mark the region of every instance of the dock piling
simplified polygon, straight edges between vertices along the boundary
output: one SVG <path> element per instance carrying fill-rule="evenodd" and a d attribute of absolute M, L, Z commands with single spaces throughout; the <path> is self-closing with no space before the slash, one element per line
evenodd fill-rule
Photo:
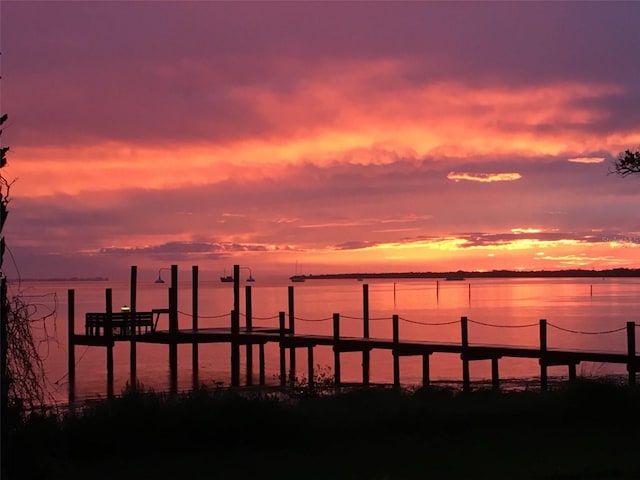
<path fill-rule="evenodd" d="M 369 337 L 369 293 L 368 284 L 363 284 L 363 337 L 367 340 Z M 362 351 L 362 371 L 363 385 L 368 387 L 370 380 L 370 352 L 367 348 Z"/>
<path fill-rule="evenodd" d="M 245 287 L 245 325 L 247 332 L 252 332 L 252 293 L 251 286 L 247 285 Z M 246 379 L 247 385 L 253 385 L 253 343 L 250 342 L 245 345 L 246 355 Z"/>
<path fill-rule="evenodd" d="M 461 341 L 463 350 L 461 356 L 462 361 L 463 379 L 463 391 L 467 392 L 470 391 L 470 375 L 468 353 L 467 354 L 468 344 L 468 318 L 464 316 L 461 319 Z"/>
<path fill-rule="evenodd" d="M 108 287 L 105 291 L 105 304 L 106 309 L 105 328 L 104 335 L 107 342 L 106 351 L 107 375 L 107 396 L 111 398 L 114 394 L 114 369 L 113 346 L 114 344 L 113 339 L 112 316 L 112 289 Z"/>
<path fill-rule="evenodd" d="M 635 329 L 636 327 L 635 322 L 627 322 L 627 346 L 628 354 L 629 358 L 627 367 L 628 373 L 628 381 L 629 385 L 636 385 L 636 352 Z"/>
<path fill-rule="evenodd" d="M 178 265 L 171 265 L 171 285 L 169 291 L 169 359 L 170 381 L 170 391 L 173 395 L 177 393 L 178 371 L 177 337 L 178 331 Z"/>
<path fill-rule="evenodd" d="M 75 400 L 75 342 L 74 338 L 75 334 L 75 289 L 69 289 L 68 292 L 68 369 L 69 391 L 68 389 L 69 404 L 73 404 Z"/>
<path fill-rule="evenodd" d="M 199 303 L 199 271 L 198 266 L 193 265 L 192 268 L 192 328 L 194 331 L 198 331 L 199 325 L 199 319 L 198 317 L 199 313 L 198 309 Z M 199 358 L 199 347 L 198 342 L 192 342 L 192 379 L 194 388 L 198 388 Z"/>
<path fill-rule="evenodd" d="M 280 311 L 279 314 L 279 335 L 280 365 L 280 384 L 282 387 L 286 386 L 286 356 L 284 340 L 285 334 L 285 312 Z"/>
<path fill-rule="evenodd" d="M 288 288 L 288 313 L 289 333 L 292 337 L 295 333 L 295 320 L 294 293 L 294 287 L 290 285 Z M 292 386 L 295 380 L 296 362 L 296 354 L 294 346 L 290 346 L 289 351 L 289 381 Z"/>
<path fill-rule="evenodd" d="M 334 343 L 333 347 L 334 353 L 334 381 L 336 388 L 340 386 L 341 382 L 340 350 L 338 345 L 340 337 L 340 313 L 333 313 L 333 337 Z"/>
<path fill-rule="evenodd" d="M 540 349 L 540 357 L 539 361 L 540 365 L 540 383 L 541 391 L 547 391 L 548 387 L 547 368 L 547 361 L 546 357 L 547 349 L 547 323 L 546 319 L 541 319 L 539 323 Z"/>
<path fill-rule="evenodd" d="M 130 293 L 129 316 L 130 347 L 130 388 L 135 391 L 137 384 L 137 347 L 136 336 L 140 331 L 136 332 L 136 323 L 135 321 L 137 309 L 137 266 L 131 266 L 130 279 Z M 137 329 L 141 329 L 140 325 Z"/>
<path fill-rule="evenodd" d="M 392 352 L 393 358 L 393 380 L 394 388 L 399 389 L 400 387 L 400 358 L 398 349 L 399 345 L 399 317 L 397 314 L 393 314 L 392 319 L 392 339 L 394 347 Z"/>

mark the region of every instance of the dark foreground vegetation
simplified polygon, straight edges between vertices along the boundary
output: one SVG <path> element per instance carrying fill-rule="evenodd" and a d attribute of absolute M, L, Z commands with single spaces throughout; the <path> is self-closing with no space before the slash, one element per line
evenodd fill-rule
<path fill-rule="evenodd" d="M 445 389 L 427 389 L 399 392 L 387 389 L 359 389 L 337 394 L 285 396 L 275 393 L 204 389 L 175 397 L 151 392 L 125 392 L 121 397 L 85 405 L 74 413 L 37 415 L 26 418 L 12 435 L 11 478 L 110 479 L 168 478 L 351 479 L 485 478 L 490 479 L 640 479 L 640 464 L 637 456 L 640 437 L 640 390 L 608 382 L 580 381 L 544 394 L 526 391 L 505 393 L 482 391 L 467 394 Z"/>

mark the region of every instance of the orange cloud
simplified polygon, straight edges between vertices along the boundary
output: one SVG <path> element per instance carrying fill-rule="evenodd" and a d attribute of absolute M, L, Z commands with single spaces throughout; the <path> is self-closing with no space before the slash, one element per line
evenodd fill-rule
<path fill-rule="evenodd" d="M 515 181 L 521 178 L 520 173 L 478 173 L 456 172 L 450 172 L 447 176 L 448 179 L 456 181 L 465 180 L 481 182 Z"/>
<path fill-rule="evenodd" d="M 605 157 L 576 157 L 574 158 L 569 158 L 568 160 L 569 162 L 578 163 L 585 163 L 589 164 L 594 163 L 601 163 L 605 161 Z"/>

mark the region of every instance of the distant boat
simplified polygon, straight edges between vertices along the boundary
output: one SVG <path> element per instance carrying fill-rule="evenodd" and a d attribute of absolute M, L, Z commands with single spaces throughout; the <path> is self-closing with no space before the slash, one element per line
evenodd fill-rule
<path fill-rule="evenodd" d="M 304 275 L 302 275 L 298 274 L 298 262 L 296 262 L 295 273 L 294 275 L 290 277 L 291 282 L 295 282 L 297 283 L 301 282 L 305 282 L 306 279 Z"/>
<path fill-rule="evenodd" d="M 449 275 L 445 277 L 445 280 L 448 281 L 461 281 L 466 279 L 461 275 L 457 275 L 453 274 L 455 275 Z"/>
<path fill-rule="evenodd" d="M 226 271 L 225 269 L 223 276 L 220 277 L 220 281 L 224 283 L 230 283 L 234 282 L 234 280 L 233 276 L 229 275 L 226 275 Z"/>
<path fill-rule="evenodd" d="M 250 274 L 249 277 L 245 280 L 248 282 L 254 282 L 255 280 Z"/>

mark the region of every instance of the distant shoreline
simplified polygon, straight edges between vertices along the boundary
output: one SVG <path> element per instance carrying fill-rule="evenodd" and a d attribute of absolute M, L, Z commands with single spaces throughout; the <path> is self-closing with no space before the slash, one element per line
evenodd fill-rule
<path fill-rule="evenodd" d="M 10 282 L 22 281 L 23 282 L 73 282 L 77 281 L 98 282 L 102 282 L 110 280 L 108 277 L 57 277 L 55 278 L 31 278 L 13 279 L 9 279 Z"/>
<path fill-rule="evenodd" d="M 586 278 L 609 277 L 609 278 L 640 277 L 640 269 L 616 268 L 604 270 L 584 270 L 580 269 L 549 271 L 544 270 L 538 271 L 524 271 L 496 270 L 483 272 L 473 271 L 429 272 L 408 272 L 386 273 L 358 273 L 294 275 L 289 279 L 319 280 L 344 279 L 416 279 L 424 278 L 461 280 L 471 278 Z"/>

